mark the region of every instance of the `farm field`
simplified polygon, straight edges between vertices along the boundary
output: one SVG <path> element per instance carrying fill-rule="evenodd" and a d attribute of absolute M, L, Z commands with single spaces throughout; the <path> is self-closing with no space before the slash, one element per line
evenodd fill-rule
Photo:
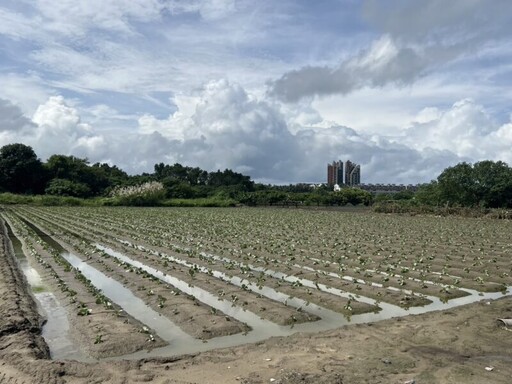
<path fill-rule="evenodd" d="M 292 339 L 304 347 L 307 339 L 348 327 L 399 318 L 414 325 L 414 315 L 454 312 L 456 307 L 472 303 L 479 310 L 488 308 L 481 302 L 494 303 L 489 307 L 509 308 L 512 282 L 512 222 L 495 220 L 387 215 L 323 210 L 277 209 L 215 209 L 32 207 L 14 206 L 1 209 L 5 235 L 11 238 L 18 265 L 47 318 L 43 333 L 52 358 L 58 360 L 71 358 L 86 367 L 100 360 L 170 359 L 185 354 L 212 356 L 227 347 L 249 351 L 271 345 L 276 338 L 284 337 L 289 348 Z M 299 379 L 285 369 L 281 374 L 293 382 Z M 412 371 L 414 367 L 406 364 L 393 374 Z M 53 318 L 58 309 L 64 314 Z M 510 348 L 504 355 L 511 359 Z"/>

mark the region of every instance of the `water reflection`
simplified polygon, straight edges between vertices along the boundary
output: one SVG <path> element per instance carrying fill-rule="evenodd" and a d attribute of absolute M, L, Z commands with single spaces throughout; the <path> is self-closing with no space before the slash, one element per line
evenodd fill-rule
<path fill-rule="evenodd" d="M 23 250 L 22 243 L 14 234 L 9 224 L 5 221 L 9 239 L 19 266 L 26 278 L 28 284 L 37 302 L 39 312 L 45 319 L 45 323 L 42 328 L 42 335 L 50 350 L 51 357 L 55 359 L 69 359 L 83 361 L 91 361 L 78 347 L 70 337 L 69 332 L 69 324 L 67 316 L 67 312 L 53 293 L 47 292 L 40 275 L 30 264 Z"/>

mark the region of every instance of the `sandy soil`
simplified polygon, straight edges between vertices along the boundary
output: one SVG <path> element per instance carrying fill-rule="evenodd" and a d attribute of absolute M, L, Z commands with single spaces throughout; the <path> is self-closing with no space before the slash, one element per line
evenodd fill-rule
<path fill-rule="evenodd" d="M 49 351 L 41 336 L 41 321 L 34 302 L 27 290 L 23 276 L 17 268 L 13 256 L 5 253 L 5 239 L 1 236 L 0 253 L 0 383 L 140 383 L 144 382 L 165 383 L 403 383 L 413 380 L 418 383 L 510 383 L 512 376 L 512 330 L 502 326 L 495 320 L 512 316 L 512 298 L 474 304 L 447 311 L 390 320 L 372 324 L 348 326 L 335 330 L 313 334 L 299 334 L 284 338 L 273 338 L 259 343 L 212 351 L 198 354 L 146 360 L 88 363 L 49 360 Z"/>

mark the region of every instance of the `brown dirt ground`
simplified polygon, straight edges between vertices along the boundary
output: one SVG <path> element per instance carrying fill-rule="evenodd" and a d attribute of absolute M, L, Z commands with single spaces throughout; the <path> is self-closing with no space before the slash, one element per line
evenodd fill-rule
<path fill-rule="evenodd" d="M 404 383 L 412 379 L 417 383 L 512 383 L 512 331 L 499 325 L 496 318 L 512 317 L 512 297 L 505 298 L 491 302 L 482 302 L 446 311 L 384 321 L 372 324 L 347 326 L 335 330 L 313 334 L 297 334 L 290 337 L 274 338 L 262 342 L 189 355 L 155 359 L 110 362 L 106 361 L 89 364 L 70 361 L 53 361 L 48 359 L 49 352 L 41 336 L 41 321 L 32 298 L 27 291 L 24 279 L 15 265 L 13 257 L 4 252 L 4 240 L 2 236 L 0 256 L 0 383 L 140 383 L 144 382 L 165 383 L 365 383 Z"/>

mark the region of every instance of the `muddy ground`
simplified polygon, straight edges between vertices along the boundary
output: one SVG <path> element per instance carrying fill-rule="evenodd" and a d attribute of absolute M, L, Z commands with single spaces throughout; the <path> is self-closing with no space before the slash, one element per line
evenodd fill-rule
<path fill-rule="evenodd" d="M 145 382 L 166 383 L 404 383 L 413 380 L 417 383 L 512 383 L 512 329 L 508 329 L 496 322 L 498 318 L 512 317 L 512 297 L 474 304 L 451 310 L 384 321 L 372 324 L 348 326 L 335 330 L 313 334 L 297 334 L 290 337 L 269 339 L 263 342 L 190 355 L 145 360 L 87 363 L 49 360 L 49 350 L 41 336 L 42 319 L 38 315 L 34 301 L 28 292 L 24 278 L 17 268 L 13 257 L 5 252 L 3 236 L 0 250 L 0 383 L 140 383 Z"/>

